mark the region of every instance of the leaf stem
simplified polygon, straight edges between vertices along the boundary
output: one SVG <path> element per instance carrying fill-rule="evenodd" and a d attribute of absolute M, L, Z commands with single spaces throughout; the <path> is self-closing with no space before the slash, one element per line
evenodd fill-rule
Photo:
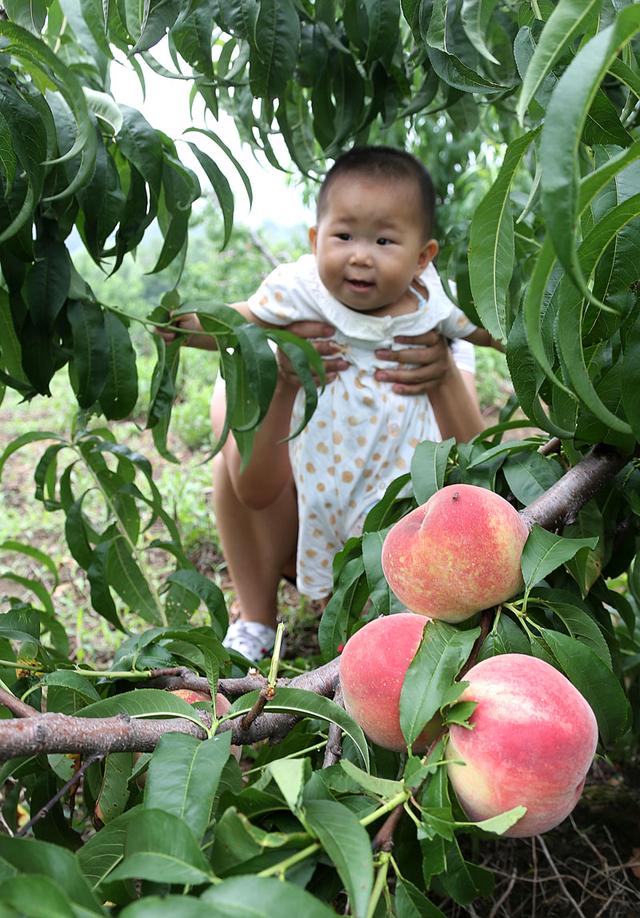
<path fill-rule="evenodd" d="M 390 853 L 382 851 L 379 857 L 379 867 L 366 914 L 366 918 L 373 918 L 381 895 L 386 884 L 386 880 L 390 861 Z"/>

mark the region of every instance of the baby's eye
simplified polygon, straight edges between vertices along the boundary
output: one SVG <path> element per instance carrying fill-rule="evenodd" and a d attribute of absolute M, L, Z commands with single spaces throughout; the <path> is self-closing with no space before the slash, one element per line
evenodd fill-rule
<path fill-rule="evenodd" d="M 391 239 L 384 237 L 382 237 L 377 239 L 377 244 L 382 246 L 386 246 L 392 244 L 392 240 L 389 240 Z"/>
<path fill-rule="evenodd" d="M 344 232 L 340 233 L 337 233 L 335 237 L 342 241 L 349 241 L 351 238 L 351 234 Z"/>

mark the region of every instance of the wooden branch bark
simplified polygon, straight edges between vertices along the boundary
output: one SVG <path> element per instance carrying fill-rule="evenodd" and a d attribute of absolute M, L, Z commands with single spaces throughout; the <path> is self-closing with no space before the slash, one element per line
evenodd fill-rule
<path fill-rule="evenodd" d="M 106 754 L 125 751 L 151 752 L 165 733 L 174 732 L 185 733 L 204 740 L 207 736 L 206 729 L 188 720 L 180 718 L 160 719 L 133 718 L 125 714 L 109 718 L 84 718 L 53 713 L 43 714 L 37 712 L 31 716 L 0 721 L 0 761 L 18 756 L 42 753 Z M 264 712 L 244 730 L 239 719 L 224 722 L 219 729 L 221 733 L 231 729 L 234 743 L 240 745 L 266 739 L 275 740 L 284 737 L 301 718 L 287 714 Z M 314 670 L 300 675 L 291 680 L 282 680 L 283 684 L 312 691 L 328 697 L 334 693 L 338 675 L 338 659 Z"/>
<path fill-rule="evenodd" d="M 554 531 L 574 522 L 581 507 L 596 494 L 598 490 L 613 479 L 629 460 L 617 450 L 604 444 L 599 444 L 547 491 L 522 511 L 521 515 L 531 528 L 535 523 L 546 529 Z"/>

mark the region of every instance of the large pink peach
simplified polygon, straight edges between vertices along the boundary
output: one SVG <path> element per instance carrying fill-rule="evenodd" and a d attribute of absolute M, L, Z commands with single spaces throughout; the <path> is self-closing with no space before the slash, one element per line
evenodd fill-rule
<path fill-rule="evenodd" d="M 425 503 L 397 522 L 388 533 L 382 548 L 382 565 L 386 579 L 397 597 L 412 611 L 449 622 L 461 622 L 477 612 L 507 600 L 522 589 L 523 583 L 520 565 L 521 553 L 529 531 L 521 516 L 505 499 L 487 489 L 471 485 L 460 484 L 443 487 Z"/>
<path fill-rule="evenodd" d="M 428 619 L 410 612 L 381 617 L 366 624 L 347 641 L 340 659 L 340 679 L 346 709 L 373 742 L 385 748 L 399 751 L 406 749 L 406 742 L 401 731 L 399 708 L 401 690 L 405 675 L 420 643 Z M 412 746 L 416 752 L 424 751 L 437 733 L 441 722 L 436 717 L 425 729 Z"/>
<path fill-rule="evenodd" d="M 527 807 L 526 813 L 505 835 L 516 837 L 532 836 L 549 830 L 564 820 L 577 804 L 596 749 L 598 732 L 594 713 L 584 697 L 559 671 L 540 659 L 521 654 L 506 654 L 487 659 L 474 666 L 464 677 L 469 684 L 461 696 L 460 701 L 476 701 L 477 705 L 470 719 L 472 729 L 452 725 L 446 752 L 448 773 L 462 807 L 473 821 L 490 818 L 519 805 Z"/>

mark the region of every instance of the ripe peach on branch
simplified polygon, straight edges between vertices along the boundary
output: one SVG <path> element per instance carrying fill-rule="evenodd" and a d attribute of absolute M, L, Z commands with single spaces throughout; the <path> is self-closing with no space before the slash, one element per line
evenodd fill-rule
<path fill-rule="evenodd" d="M 388 533 L 382 548 L 382 566 L 386 578 L 396 596 L 412 611 L 451 623 L 461 622 L 477 612 L 507 600 L 523 588 L 520 561 L 523 547 L 529 532 L 529 526 L 511 504 L 490 490 L 472 485 L 448 485 L 439 490 L 425 503 L 398 521 Z"/>
<path fill-rule="evenodd" d="M 586 700 L 567 678 L 545 661 L 524 654 L 506 654 L 486 659 L 472 667 L 464 677 L 468 684 L 459 701 L 475 701 L 477 705 L 470 719 L 471 729 L 457 725 L 451 725 L 446 753 L 448 773 L 461 805 L 471 820 L 484 820 L 521 805 L 527 808 L 526 815 L 504 834 L 513 837 L 526 837 L 548 831 L 566 818 L 579 800 L 597 746 L 598 730 L 595 715 Z"/>
<path fill-rule="evenodd" d="M 400 751 L 407 748 L 400 724 L 400 696 L 405 675 L 419 645 L 428 622 L 426 617 L 407 612 L 378 618 L 366 624 L 347 641 L 340 658 L 340 681 L 346 709 L 361 727 L 369 739 L 384 748 Z M 433 718 L 413 744 L 414 752 L 424 752 L 440 728 L 440 718 Z"/>

